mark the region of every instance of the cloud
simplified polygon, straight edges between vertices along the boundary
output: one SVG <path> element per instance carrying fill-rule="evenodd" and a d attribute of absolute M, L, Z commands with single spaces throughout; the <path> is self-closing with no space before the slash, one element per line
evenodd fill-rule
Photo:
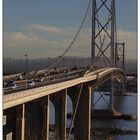
<path fill-rule="evenodd" d="M 44 46 L 49 45 L 53 45 L 55 46 L 60 45 L 62 44 L 56 41 L 51 41 L 44 37 L 44 38 L 41 37 L 35 34 L 26 33 L 20 32 L 13 32 L 11 33 L 4 33 L 4 46 L 13 47 L 13 48 L 15 47 L 26 46 L 30 47 L 39 45 Z"/>
<path fill-rule="evenodd" d="M 36 57 L 51 56 L 57 56 L 63 53 L 64 51 L 70 44 L 76 34 L 78 29 L 75 27 L 70 27 L 60 28 L 52 26 L 34 24 L 29 26 L 23 31 L 17 32 L 8 32 L 4 33 L 4 51 L 5 55 L 8 49 L 15 50 L 19 50 L 19 55 L 23 54 L 22 50 L 29 52 Z M 72 48 L 70 51 L 69 55 L 81 55 L 85 56 L 90 55 L 91 37 L 91 33 L 89 28 L 88 28 L 81 31 Z M 121 30 L 118 30 L 118 41 L 121 42 L 125 42 L 126 44 L 126 58 L 130 59 L 131 58 L 135 58 L 136 56 L 136 33 L 134 32 L 125 31 Z M 47 34 L 43 32 L 47 32 L 49 34 Z M 12 54 L 10 55 L 14 55 L 16 56 L 16 54 Z"/>
<path fill-rule="evenodd" d="M 36 31 L 47 32 L 47 33 L 59 35 L 65 33 L 62 31 L 64 30 L 53 26 L 42 25 L 38 24 L 34 24 L 30 25 L 27 27 L 33 31 Z"/>

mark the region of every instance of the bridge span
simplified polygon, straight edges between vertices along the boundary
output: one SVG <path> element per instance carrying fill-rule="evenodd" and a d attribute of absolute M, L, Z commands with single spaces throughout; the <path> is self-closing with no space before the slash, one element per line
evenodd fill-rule
<path fill-rule="evenodd" d="M 110 76 L 110 74 L 121 74 L 123 73 L 121 69 L 117 68 L 102 68 L 104 69 L 97 70 L 93 72 L 88 73 L 83 76 L 82 77 L 70 80 L 45 86 L 32 89 L 30 89 L 23 91 L 18 92 L 6 95 L 3 96 L 3 109 L 5 109 L 16 106 L 17 105 L 32 101 L 33 100 L 40 98 L 47 95 L 52 94 L 71 87 L 82 83 L 92 82 L 96 83 L 96 87 L 98 82 L 99 83 L 103 81 L 100 81 L 109 77 L 107 76 Z M 95 81 L 97 82 L 94 82 Z"/>
<path fill-rule="evenodd" d="M 22 140 L 26 140 L 31 139 L 31 134 L 36 134 L 37 139 L 49 140 L 49 129 L 50 107 L 49 102 L 51 101 L 55 108 L 55 135 L 58 140 L 67 140 L 70 134 L 73 130 L 74 138 L 80 140 L 90 140 L 91 134 L 90 132 L 91 128 L 91 110 L 92 94 L 96 86 L 100 85 L 101 83 L 110 78 L 113 77 L 113 79 L 120 81 L 125 77 L 121 69 L 117 68 L 104 68 L 86 73 L 86 74 L 78 78 L 44 86 L 17 92 L 9 94 L 3 96 L 3 107 L 5 119 L 4 130 L 4 138 L 11 134 L 13 139 L 17 140 L 21 139 Z M 71 97 L 73 109 L 73 116 L 71 128 L 68 133 L 66 126 L 67 118 L 67 96 Z"/>

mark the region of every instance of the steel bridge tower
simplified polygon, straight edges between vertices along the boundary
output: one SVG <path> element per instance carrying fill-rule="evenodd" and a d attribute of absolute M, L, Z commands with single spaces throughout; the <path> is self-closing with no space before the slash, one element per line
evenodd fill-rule
<path fill-rule="evenodd" d="M 115 0 L 92 0 L 92 33 L 91 52 L 91 61 L 92 67 L 93 69 L 105 67 L 115 67 L 115 42 L 117 42 L 116 27 L 116 23 L 115 4 Z M 113 77 L 112 75 L 111 82 L 111 87 L 109 109 L 111 110 L 113 109 L 114 101 L 114 90 L 115 92 L 114 83 Z"/>
<path fill-rule="evenodd" d="M 101 67 L 107 66 L 114 67 L 115 65 L 115 29 L 115 0 L 92 0 L 92 33 L 91 52 L 91 57 L 92 63 L 96 64 L 94 66 L 96 67 L 102 61 L 105 63 L 101 65 L 103 66 Z M 105 64 L 108 63 L 107 65 Z"/>
<path fill-rule="evenodd" d="M 121 43 L 116 42 L 115 45 L 115 66 L 122 69 L 124 73 L 125 74 L 126 74 L 125 67 L 125 42 Z M 119 90 L 119 92 L 122 91 L 122 94 L 125 93 L 126 87 L 126 80 L 124 80 L 122 85 L 117 87 L 116 94 Z"/>

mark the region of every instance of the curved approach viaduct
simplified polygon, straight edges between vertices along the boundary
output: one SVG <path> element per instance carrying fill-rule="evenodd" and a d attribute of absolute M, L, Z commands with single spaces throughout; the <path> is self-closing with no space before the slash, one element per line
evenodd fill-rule
<path fill-rule="evenodd" d="M 7 137 L 7 134 L 12 134 L 12 138 L 16 140 L 25 140 L 32 139 L 33 135 L 37 138 L 35 139 L 49 140 L 49 116 L 50 118 L 49 111 L 50 107 L 49 104 L 50 100 L 53 104 L 55 109 L 55 135 L 57 140 L 67 140 L 67 130 L 66 126 L 67 120 L 67 96 L 71 97 L 73 109 L 73 126 L 72 133 L 74 134 L 74 138 L 78 140 L 90 140 L 91 120 L 91 106 L 92 94 L 95 87 L 99 85 L 104 81 L 109 78 L 113 77 L 113 79 L 117 79 L 119 81 L 123 79 L 124 75 L 121 69 L 117 68 L 105 68 L 91 72 L 90 72 L 79 78 L 74 79 L 53 84 L 45 86 L 18 92 L 6 95 L 3 96 L 3 104 L 4 116 L 6 116 L 6 122 L 4 126 L 5 131 L 4 137 Z M 8 123 L 12 121 L 14 123 Z"/>

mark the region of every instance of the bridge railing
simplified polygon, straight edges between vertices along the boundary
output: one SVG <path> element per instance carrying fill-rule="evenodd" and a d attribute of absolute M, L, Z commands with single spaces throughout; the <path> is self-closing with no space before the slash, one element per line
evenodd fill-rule
<path fill-rule="evenodd" d="M 80 69 L 82 70 L 78 70 L 74 71 L 61 74 L 56 76 L 57 75 L 53 76 L 50 76 L 48 80 L 41 82 L 36 82 L 35 85 L 31 86 L 22 85 L 17 87 L 18 88 L 13 89 L 9 88 L 5 88 L 3 92 L 5 94 L 3 95 L 8 94 L 21 91 L 30 89 L 37 88 L 39 87 L 48 85 L 56 83 L 61 82 L 68 80 L 69 80 L 80 77 L 81 76 L 83 76 L 84 72 L 85 74 L 86 69 Z"/>

